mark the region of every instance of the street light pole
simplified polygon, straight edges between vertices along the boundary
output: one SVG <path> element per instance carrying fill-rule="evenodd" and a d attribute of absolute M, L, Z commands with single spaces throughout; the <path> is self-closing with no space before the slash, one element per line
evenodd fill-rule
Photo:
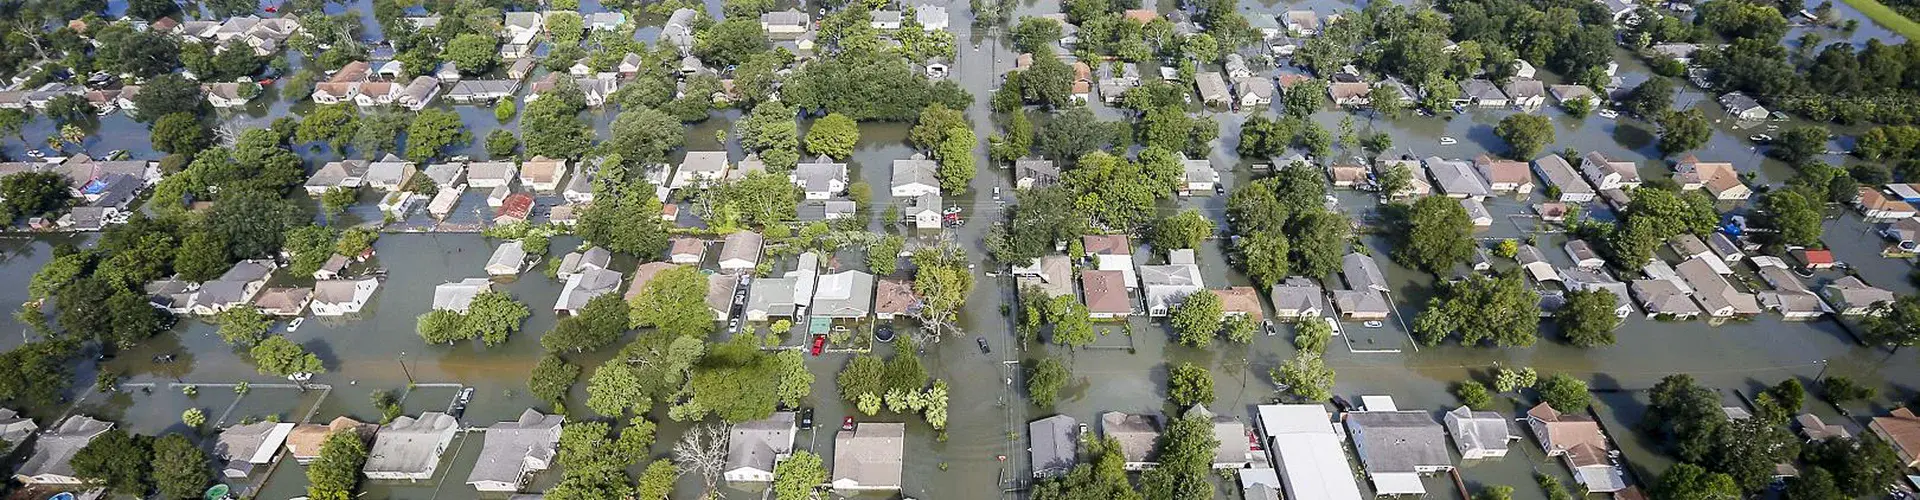
<path fill-rule="evenodd" d="M 399 353 L 399 364 L 409 382 L 409 386 L 416 384 L 408 369 L 405 363 L 405 357 L 406 353 L 403 351 Z"/>

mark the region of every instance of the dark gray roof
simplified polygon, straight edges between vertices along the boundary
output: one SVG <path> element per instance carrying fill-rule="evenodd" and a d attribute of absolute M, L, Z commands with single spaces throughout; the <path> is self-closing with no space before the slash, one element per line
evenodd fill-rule
<path fill-rule="evenodd" d="M 532 409 L 526 409 L 517 420 L 500 422 L 486 429 L 483 447 L 476 463 L 466 482 L 470 484 L 483 481 L 494 481 L 518 484 L 530 457 L 541 464 L 550 464 L 556 453 L 564 417 L 560 415 L 546 415 Z"/>
<path fill-rule="evenodd" d="M 18 468 L 18 476 L 37 476 L 47 474 L 72 477 L 75 473 L 71 463 L 73 456 L 95 438 L 113 427 L 114 423 L 97 420 L 83 415 L 74 415 L 66 419 L 56 428 L 39 436 L 35 443 L 32 455 Z"/>
<path fill-rule="evenodd" d="M 1370 473 L 1408 473 L 1417 471 L 1415 467 L 1452 466 L 1443 427 L 1424 411 L 1368 411 L 1347 413 L 1344 420 L 1354 439 L 1356 450 Z"/>
<path fill-rule="evenodd" d="M 736 424 L 730 430 L 726 470 L 730 471 L 745 468 L 769 472 L 774 470 L 776 460 L 792 452 L 796 428 L 794 412 L 775 412 L 770 418 Z"/>
<path fill-rule="evenodd" d="M 1038 477 L 1052 476 L 1064 474 L 1077 463 L 1076 452 L 1078 440 L 1078 420 L 1066 415 L 1057 415 L 1031 422 L 1029 428 L 1031 462 L 1034 475 Z"/>

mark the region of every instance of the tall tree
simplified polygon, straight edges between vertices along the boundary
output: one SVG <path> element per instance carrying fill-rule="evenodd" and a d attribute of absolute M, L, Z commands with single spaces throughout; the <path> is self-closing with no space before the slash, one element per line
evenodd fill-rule
<path fill-rule="evenodd" d="M 1426 197 L 1415 202 L 1408 213 L 1403 242 L 1395 255 L 1397 259 L 1413 267 L 1432 273 L 1440 273 L 1451 269 L 1455 264 L 1466 261 L 1472 254 L 1474 244 L 1471 238 L 1472 224 L 1463 207 L 1454 199 L 1442 197 Z"/>

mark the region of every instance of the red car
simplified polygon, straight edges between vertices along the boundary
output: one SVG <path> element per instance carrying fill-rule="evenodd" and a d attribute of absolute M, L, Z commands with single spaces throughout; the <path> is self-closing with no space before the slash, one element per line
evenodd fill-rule
<path fill-rule="evenodd" d="M 1263 451 L 1259 436 L 1256 434 L 1249 434 L 1249 443 L 1251 451 Z"/>
<path fill-rule="evenodd" d="M 855 429 L 854 417 L 850 416 L 844 418 L 842 426 L 842 430 L 850 431 Z"/>
<path fill-rule="evenodd" d="M 813 356 L 817 356 L 821 355 L 824 349 L 824 346 L 827 340 L 827 336 L 825 335 L 816 334 L 813 338 L 811 349 L 811 353 Z"/>

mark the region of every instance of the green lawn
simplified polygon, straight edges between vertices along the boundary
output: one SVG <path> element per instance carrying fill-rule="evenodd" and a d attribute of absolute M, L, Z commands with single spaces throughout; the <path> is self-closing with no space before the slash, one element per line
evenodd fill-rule
<path fill-rule="evenodd" d="M 1910 40 L 1920 40 L 1920 24 L 1876 0 L 1842 0 L 1847 4 L 1859 10 L 1875 22 L 1897 33 Z"/>

